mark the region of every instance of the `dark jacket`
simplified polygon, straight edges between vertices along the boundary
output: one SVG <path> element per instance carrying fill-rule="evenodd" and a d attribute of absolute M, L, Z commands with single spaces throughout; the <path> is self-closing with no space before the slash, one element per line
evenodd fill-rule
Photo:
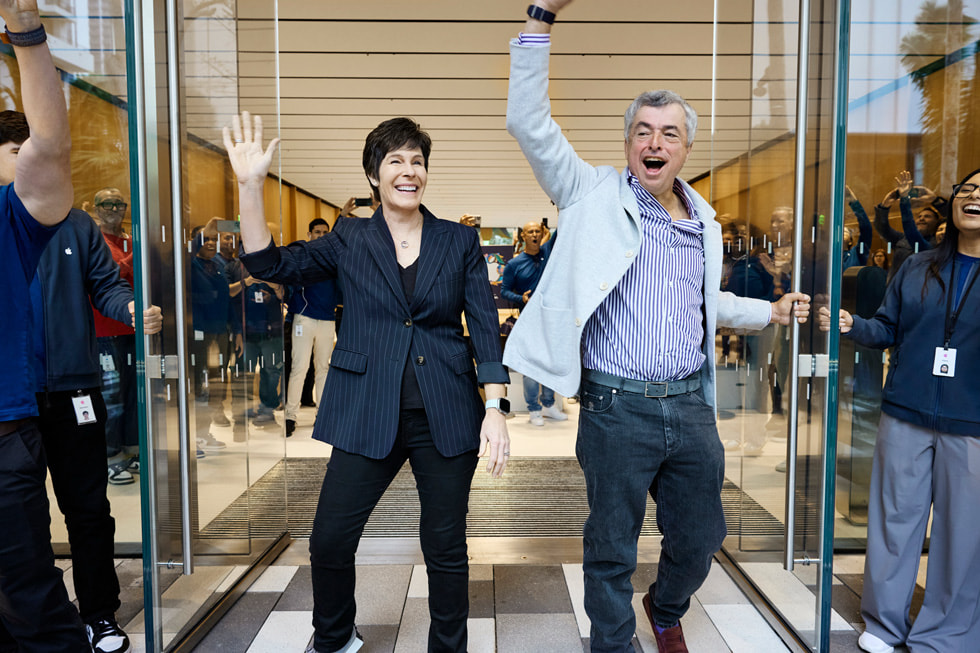
<path fill-rule="evenodd" d="M 123 279 L 98 226 L 86 212 L 74 208 L 48 244 L 41 257 L 37 272 L 43 298 L 46 375 L 46 388 L 49 392 L 101 387 L 102 376 L 92 310 L 93 305 L 106 316 L 129 325 L 132 320 L 127 304 L 134 299 L 132 288 Z"/>
<path fill-rule="evenodd" d="M 408 359 L 413 363 L 435 446 L 443 456 L 452 456 L 478 448 L 480 427 L 485 414 L 476 383 L 508 383 L 509 377 L 501 362 L 497 314 L 476 229 L 436 218 L 425 207 L 416 285 L 411 305 L 405 298 L 393 243 L 380 208 L 371 219 L 341 219 L 330 233 L 312 242 L 299 242 L 283 247 L 272 247 L 240 257 L 254 277 L 294 285 L 306 285 L 335 277 L 344 299 L 344 326 L 338 335 L 314 429 L 314 437 L 346 451 L 378 459 L 392 450 L 398 428 L 402 374 Z M 465 312 L 470 339 L 464 338 L 460 315 Z"/>
<path fill-rule="evenodd" d="M 195 254 L 191 261 L 192 329 L 208 334 L 227 334 L 231 325 L 235 325 L 236 321 L 232 319 L 233 313 L 228 280 L 225 273 L 225 265 L 218 262 L 217 258 L 207 259 L 200 257 Z M 234 332 L 241 332 L 240 328 Z"/>
<path fill-rule="evenodd" d="M 966 298 L 950 346 L 957 349 L 955 377 L 940 377 L 932 373 L 936 347 L 943 346 L 946 304 L 946 294 L 935 280 L 929 280 L 924 298 L 921 290 L 933 252 L 910 255 L 887 288 L 884 302 L 872 318 L 867 320 L 854 315 L 854 326 L 846 336 L 867 347 L 882 349 L 894 347 L 882 396 L 882 410 L 893 417 L 923 427 L 957 435 L 980 436 L 980 377 L 975 373 L 980 361 L 980 282 Z M 952 265 L 948 264 L 940 271 L 945 284 L 949 288 Z"/>

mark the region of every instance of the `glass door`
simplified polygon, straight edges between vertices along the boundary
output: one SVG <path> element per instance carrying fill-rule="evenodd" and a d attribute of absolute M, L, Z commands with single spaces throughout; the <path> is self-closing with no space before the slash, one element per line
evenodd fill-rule
<path fill-rule="evenodd" d="M 175 1 L 135 3 L 127 6 L 132 42 L 132 94 L 130 140 L 135 156 L 133 186 L 138 189 L 138 285 L 142 302 L 162 306 L 165 318 L 163 333 L 140 342 L 146 419 L 142 460 L 145 611 L 129 633 L 144 632 L 148 650 L 188 650 L 206 631 L 200 622 L 221 616 L 244 581 L 254 576 L 258 565 L 286 544 L 284 439 L 279 391 L 282 360 L 281 289 L 250 278 L 237 260 L 238 232 L 235 186 L 221 141 L 221 129 L 239 109 L 239 96 L 264 113 L 269 133 L 279 129 L 275 108 L 276 23 L 274 3 L 242 18 L 236 2 Z M 258 58 L 269 84 L 244 81 L 238 71 L 244 56 Z M 279 184 L 269 179 L 269 218 L 278 222 Z"/>
<path fill-rule="evenodd" d="M 711 176 L 703 181 L 719 216 L 725 236 L 725 290 L 744 296 L 774 301 L 787 292 L 804 292 L 812 297 L 814 307 L 839 304 L 840 217 L 843 144 L 835 140 L 838 112 L 835 89 L 846 79 L 846 70 L 839 70 L 840 20 L 846 20 L 846 2 L 758 0 L 743 8 L 738 19 L 752 25 L 751 42 L 737 41 L 737 31 L 718 24 L 715 57 L 724 62 L 737 55 L 749 82 L 735 97 L 716 95 L 716 107 L 741 107 L 747 136 L 743 155 L 713 161 Z M 768 605 L 774 619 L 787 629 L 795 644 L 810 650 L 827 651 L 833 629 L 853 629 L 830 606 L 833 534 L 837 400 L 837 339 L 819 331 L 813 319 L 802 325 L 771 325 L 757 334 L 718 333 L 719 430 L 727 451 L 726 507 L 730 532 L 723 550 Z M 715 121 L 734 119 L 716 112 Z"/>

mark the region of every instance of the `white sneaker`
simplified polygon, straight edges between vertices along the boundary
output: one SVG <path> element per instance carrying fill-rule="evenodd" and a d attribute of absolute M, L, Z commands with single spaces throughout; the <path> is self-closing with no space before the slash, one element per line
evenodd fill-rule
<path fill-rule="evenodd" d="M 893 653 L 894 647 L 886 644 L 883 640 L 866 631 L 859 637 L 858 644 L 860 648 L 868 653 Z"/>
<path fill-rule="evenodd" d="M 550 406 L 544 407 L 541 413 L 543 417 L 547 417 L 557 421 L 564 421 L 568 419 L 568 416 L 559 408 L 557 404 L 554 404 Z"/>
<path fill-rule="evenodd" d="M 544 426 L 544 421 L 542 417 L 542 411 L 529 411 L 529 421 L 532 425 L 539 426 Z"/>
<path fill-rule="evenodd" d="M 206 451 L 219 451 L 224 449 L 228 446 L 224 442 L 216 439 L 212 434 L 208 433 L 206 437 L 198 437 L 196 441 L 197 447 L 198 449 Z"/>

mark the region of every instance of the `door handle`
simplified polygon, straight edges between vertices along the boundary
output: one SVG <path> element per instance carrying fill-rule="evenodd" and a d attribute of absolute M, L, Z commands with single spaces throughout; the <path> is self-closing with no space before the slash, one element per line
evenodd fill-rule
<path fill-rule="evenodd" d="M 805 210 L 805 179 L 807 167 L 806 156 L 809 84 L 810 20 L 810 0 L 799 0 L 798 34 L 797 107 L 795 156 L 794 221 L 792 267 L 792 290 L 799 293 L 801 286 L 803 224 L 801 219 Z M 784 537 L 784 568 L 788 571 L 793 571 L 795 563 L 795 508 L 796 462 L 798 446 L 798 417 L 800 365 L 799 346 L 799 323 L 791 317 L 791 334 L 790 377 L 787 389 L 789 397 L 787 417 L 788 426 L 786 464 L 785 514 Z"/>

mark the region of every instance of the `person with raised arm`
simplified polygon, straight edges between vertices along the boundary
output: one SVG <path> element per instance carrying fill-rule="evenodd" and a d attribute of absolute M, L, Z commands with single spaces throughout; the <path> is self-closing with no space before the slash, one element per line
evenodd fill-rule
<path fill-rule="evenodd" d="M 437 218 L 421 203 L 427 179 L 431 139 L 411 118 L 385 120 L 368 134 L 363 153 L 363 170 L 380 205 L 370 219 L 341 218 L 332 231 L 320 238 L 275 248 L 264 217 L 263 190 L 277 139 L 264 148 L 261 120 L 244 112 L 223 135 L 238 182 L 241 211 L 242 262 L 256 278 L 302 286 L 334 278 L 344 298 L 344 325 L 337 337 L 312 436 L 333 446 L 310 538 L 315 635 L 307 651 L 354 653 L 363 643 L 355 625 L 355 551 L 367 518 L 406 459 L 412 464 L 421 503 L 420 540 L 429 580 L 429 653 L 465 653 L 467 645 L 468 585 L 466 518 L 469 491 L 481 444 L 488 457 L 487 471 L 495 478 L 504 473 L 510 453 L 505 417 L 510 408 L 504 394 L 509 375 L 501 363 L 498 318 L 476 229 Z M 466 341 L 460 316 L 465 313 L 470 341 Z M 482 384 L 487 402 L 478 394 Z"/>
<path fill-rule="evenodd" d="M 656 581 L 641 600 L 661 653 L 682 653 L 688 651 L 680 622 L 707 573 L 726 533 L 720 494 L 724 475 L 724 453 L 715 422 L 714 334 L 717 325 L 749 330 L 808 317 L 809 296 L 788 291 L 775 303 L 721 292 L 722 236 L 713 208 L 678 176 L 693 145 L 698 115 L 677 93 L 661 90 L 641 94 L 624 116 L 625 171 L 608 166 L 595 167 L 580 158 L 551 115 L 548 73 L 552 23 L 571 0 L 534 0 L 520 36 L 511 41 L 511 68 L 506 127 L 518 142 L 540 185 L 557 207 L 560 236 L 537 287 L 507 341 L 505 364 L 569 397 L 579 393 L 580 413 L 576 452 L 585 474 L 590 511 L 584 530 L 585 609 L 591 621 L 590 646 L 593 653 L 631 653 L 635 626 L 631 577 L 636 567 L 638 542 L 649 492 L 657 503 L 657 522 L 664 538 Z"/>
<path fill-rule="evenodd" d="M 29 135 L 11 127 L 22 120 L 11 120 L 13 112 L 0 112 L 0 276 L 4 280 L 0 287 L 0 388 L 0 512 L 0 646 L 25 651 L 48 651 L 60 653 L 91 652 L 91 648 L 78 612 L 69 600 L 61 570 L 55 566 L 50 533 L 50 509 L 45 486 L 46 459 L 38 426 L 33 356 L 35 335 L 30 286 L 43 251 L 72 207 L 73 197 L 70 163 L 70 134 L 63 86 L 50 54 L 35 0 L 0 0 L 0 16 L 5 24 L 4 40 L 12 45 L 19 70 L 21 104 L 29 126 Z"/>

